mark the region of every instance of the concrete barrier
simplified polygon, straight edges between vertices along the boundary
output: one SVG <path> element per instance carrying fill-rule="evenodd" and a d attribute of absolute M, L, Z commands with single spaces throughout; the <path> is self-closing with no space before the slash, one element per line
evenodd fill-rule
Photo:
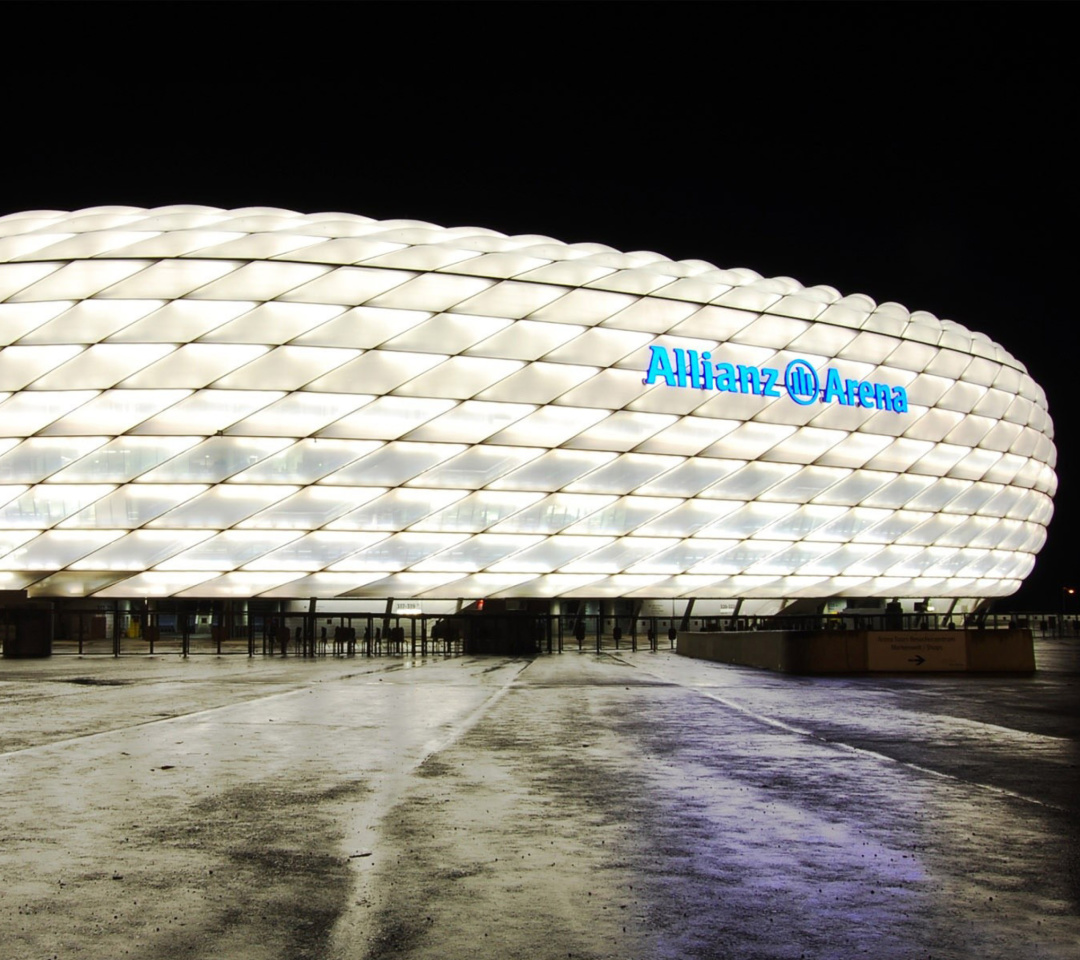
<path fill-rule="evenodd" d="M 994 630 L 962 630 L 947 631 L 766 631 L 711 633 L 680 633 L 676 652 L 687 657 L 761 668 L 795 674 L 862 673 L 873 672 L 1031 672 L 1036 669 L 1032 633 L 1026 629 Z"/>

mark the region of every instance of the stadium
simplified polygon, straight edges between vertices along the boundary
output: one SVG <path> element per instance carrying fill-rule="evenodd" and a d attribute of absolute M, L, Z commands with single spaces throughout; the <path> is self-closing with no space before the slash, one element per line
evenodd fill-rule
<path fill-rule="evenodd" d="M 1020 587 L 1045 539 L 1055 488 L 1053 430 L 1043 391 L 1005 348 L 953 321 L 824 286 L 590 243 L 346 214 L 171 206 L 27 212 L 0 218 L 0 582 L 8 610 L 45 601 L 120 618 L 137 609 L 265 610 L 439 616 L 486 604 L 610 618 L 665 615 L 675 621 L 882 608 L 967 615 Z"/>

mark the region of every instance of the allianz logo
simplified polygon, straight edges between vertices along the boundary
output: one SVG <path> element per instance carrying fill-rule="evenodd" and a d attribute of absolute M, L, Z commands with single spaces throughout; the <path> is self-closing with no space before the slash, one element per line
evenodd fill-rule
<path fill-rule="evenodd" d="M 662 380 L 667 386 L 746 394 L 776 398 L 786 396 L 798 404 L 830 403 L 903 413 L 908 412 L 908 398 L 905 387 L 841 377 L 838 370 L 829 366 L 824 372 L 824 379 L 808 360 L 798 358 L 790 361 L 783 372 L 775 368 L 713 361 L 711 352 L 668 348 L 652 345 L 649 365 L 642 383 L 650 386 Z"/>

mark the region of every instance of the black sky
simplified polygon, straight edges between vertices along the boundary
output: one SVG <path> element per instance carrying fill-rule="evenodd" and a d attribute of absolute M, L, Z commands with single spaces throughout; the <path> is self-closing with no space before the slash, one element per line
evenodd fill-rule
<path fill-rule="evenodd" d="M 1070 499 L 1076 468 L 1073 299 L 1077 198 L 1075 152 L 1077 79 L 1067 4 L 728 4 L 674 3 L 288 4 L 20 4 L 22 29 L 9 33 L 0 98 L 0 213 L 120 203 L 143 206 L 180 202 L 347 212 L 553 236 L 755 269 L 933 312 L 991 336 L 1022 361 L 1047 392 L 1057 432 L 1060 488 L 1048 543 L 1017 603 L 1057 606 L 1063 585 L 1077 581 L 1074 549 L 1080 518 Z"/>

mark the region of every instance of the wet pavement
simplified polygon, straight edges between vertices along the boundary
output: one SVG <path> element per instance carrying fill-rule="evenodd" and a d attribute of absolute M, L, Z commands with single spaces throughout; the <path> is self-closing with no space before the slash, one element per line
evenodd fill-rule
<path fill-rule="evenodd" d="M 1080 643 L 1047 639 L 1036 646 L 1040 671 L 1032 676 L 793 677 L 649 652 L 508 658 L 253 660 L 242 657 L 77 658 L 0 662 L 0 784 L 4 807 L 0 860 L 0 958 L 229 958 L 233 960 L 408 958 L 1011 958 L 1080 957 Z"/>

